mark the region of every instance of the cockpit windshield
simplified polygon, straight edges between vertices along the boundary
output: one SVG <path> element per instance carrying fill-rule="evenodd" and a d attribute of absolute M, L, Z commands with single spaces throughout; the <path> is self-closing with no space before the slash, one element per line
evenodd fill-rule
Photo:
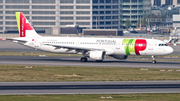
<path fill-rule="evenodd" d="M 168 46 L 168 44 L 159 44 L 159 46 Z"/>

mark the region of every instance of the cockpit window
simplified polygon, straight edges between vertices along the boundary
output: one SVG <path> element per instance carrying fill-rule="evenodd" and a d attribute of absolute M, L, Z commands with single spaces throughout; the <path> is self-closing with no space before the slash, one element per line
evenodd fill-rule
<path fill-rule="evenodd" d="M 168 46 L 168 44 L 159 44 L 159 46 Z"/>

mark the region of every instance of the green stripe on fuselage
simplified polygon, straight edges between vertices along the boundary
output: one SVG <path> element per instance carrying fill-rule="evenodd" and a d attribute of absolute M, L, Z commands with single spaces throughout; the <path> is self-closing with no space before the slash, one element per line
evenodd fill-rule
<path fill-rule="evenodd" d="M 16 16 L 17 23 L 19 32 L 19 36 L 20 34 L 20 12 L 15 12 Z"/>
<path fill-rule="evenodd" d="M 123 42 L 126 55 L 131 55 L 131 52 L 135 53 L 135 45 L 136 39 L 124 39 Z"/>

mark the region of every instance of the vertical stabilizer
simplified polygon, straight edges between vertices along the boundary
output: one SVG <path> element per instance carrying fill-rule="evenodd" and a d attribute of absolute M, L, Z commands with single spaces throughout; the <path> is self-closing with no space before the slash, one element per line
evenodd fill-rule
<path fill-rule="evenodd" d="M 40 37 L 40 35 L 38 35 L 36 31 L 34 29 L 30 24 L 29 22 L 23 14 L 22 12 L 16 12 L 15 15 L 16 13 L 16 17 L 19 33 L 19 37 Z"/>

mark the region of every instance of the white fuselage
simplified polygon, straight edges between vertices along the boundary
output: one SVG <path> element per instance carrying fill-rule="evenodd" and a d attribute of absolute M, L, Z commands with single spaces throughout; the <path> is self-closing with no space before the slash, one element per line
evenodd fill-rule
<path fill-rule="evenodd" d="M 159 40 L 151 39 L 134 39 L 114 38 L 95 38 L 75 37 L 43 37 L 37 34 L 37 33 L 34 29 L 30 24 L 22 12 L 15 12 L 16 16 L 19 33 L 19 37 L 18 38 L 8 39 L 13 41 L 29 47 L 30 47 L 44 51 L 55 53 L 59 53 L 78 54 L 82 54 L 83 56 L 80 61 L 83 62 L 87 62 L 87 57 L 95 60 L 98 62 L 104 61 L 103 60 L 107 54 L 108 55 L 117 59 L 127 59 L 128 55 L 152 55 L 153 61 L 151 62 L 156 63 L 156 62 L 154 58 L 155 55 L 165 55 L 169 54 L 173 52 L 173 49 L 164 42 Z"/>
<path fill-rule="evenodd" d="M 29 41 L 24 44 L 24 45 L 37 49 L 44 51 L 56 53 L 60 53 L 77 54 L 81 54 L 78 50 L 74 49 L 61 48 L 57 48 L 49 45 L 56 45 L 67 46 L 76 47 L 91 48 L 100 49 L 104 49 L 106 53 L 106 55 L 157 55 L 164 55 L 171 54 L 173 51 L 173 49 L 169 46 L 166 45 L 165 42 L 158 40 L 154 39 L 133 39 L 115 38 L 95 38 L 77 37 L 41 37 L 37 38 L 21 38 Z M 139 54 L 138 53 L 136 48 L 135 50 L 135 47 L 140 49 Z M 142 43 L 140 42 L 145 42 L 146 40 L 146 43 Z M 144 47 L 143 51 L 142 48 L 142 47 Z M 138 41 L 135 40 L 139 40 L 139 44 Z"/>

